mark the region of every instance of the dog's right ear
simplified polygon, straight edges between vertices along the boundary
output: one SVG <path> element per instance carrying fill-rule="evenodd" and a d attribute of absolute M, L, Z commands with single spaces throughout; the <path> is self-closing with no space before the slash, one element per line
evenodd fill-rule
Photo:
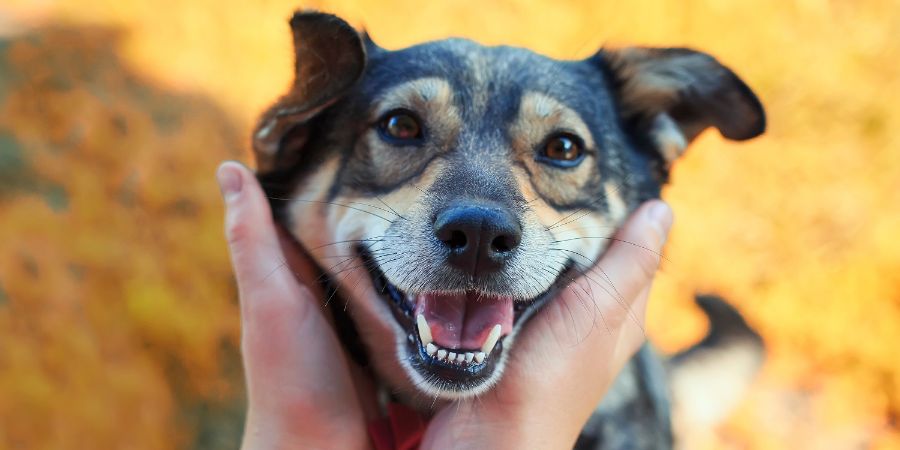
<path fill-rule="evenodd" d="M 341 98 L 362 76 L 366 62 L 365 44 L 359 33 L 343 20 L 333 15 L 315 12 L 296 12 L 290 20 L 295 50 L 295 78 L 289 92 L 263 114 L 253 134 L 253 146 L 259 173 L 264 173 L 294 162 L 309 136 L 309 121 Z"/>

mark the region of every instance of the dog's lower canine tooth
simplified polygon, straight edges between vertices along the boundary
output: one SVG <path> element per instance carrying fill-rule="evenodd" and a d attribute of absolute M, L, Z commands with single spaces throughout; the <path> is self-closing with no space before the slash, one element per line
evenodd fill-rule
<path fill-rule="evenodd" d="M 443 360 L 447 354 L 447 351 L 443 349 L 441 349 L 437 351 L 437 359 L 439 360 Z"/>
<path fill-rule="evenodd" d="M 478 352 L 474 354 L 474 360 L 478 363 L 480 364 L 481 363 L 485 360 L 486 354 L 483 352 Z"/>
<path fill-rule="evenodd" d="M 433 340 L 430 328 L 423 314 L 418 314 L 416 318 L 417 326 L 420 338 L 423 344 L 428 344 L 434 341 Z"/>
<path fill-rule="evenodd" d="M 437 351 L 437 347 L 432 343 L 427 343 L 425 347 L 426 351 L 426 353 L 430 356 L 434 355 Z"/>
<path fill-rule="evenodd" d="M 489 354 L 499 340 L 501 332 L 501 324 L 496 324 L 491 330 L 487 338 L 483 344 L 481 349 L 484 353 Z"/>

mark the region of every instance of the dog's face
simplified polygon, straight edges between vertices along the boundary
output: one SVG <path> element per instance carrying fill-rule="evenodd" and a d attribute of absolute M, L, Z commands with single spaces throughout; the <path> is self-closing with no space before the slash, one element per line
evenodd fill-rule
<path fill-rule="evenodd" d="M 656 196 L 671 163 L 700 131 L 714 126 L 731 139 L 748 139 L 764 131 L 763 110 L 753 94 L 733 73 L 705 54 L 683 49 L 629 49 L 602 52 L 583 61 L 556 61 L 519 48 L 484 47 L 466 40 L 444 40 L 392 52 L 380 48 L 335 16 L 303 12 L 293 17 L 297 78 L 291 91 L 264 115 L 253 137 L 260 177 L 281 219 L 338 289 L 377 373 L 397 391 L 447 398 L 475 395 L 489 389 L 500 377 L 511 352 L 516 335 L 557 291 L 594 265 L 620 223 L 640 202 Z"/>

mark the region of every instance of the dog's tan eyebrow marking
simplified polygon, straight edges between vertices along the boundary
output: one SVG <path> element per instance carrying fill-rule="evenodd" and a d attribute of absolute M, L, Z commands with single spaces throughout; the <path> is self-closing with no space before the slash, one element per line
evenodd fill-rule
<path fill-rule="evenodd" d="M 458 117 L 458 113 L 452 104 L 453 94 L 449 83 L 444 79 L 437 77 L 426 77 L 406 82 L 394 87 L 383 94 L 378 98 L 374 112 L 375 118 L 380 117 L 392 109 L 401 108 L 408 108 L 418 112 L 433 111 L 438 114 L 444 113 L 452 117 Z"/>
<path fill-rule="evenodd" d="M 556 204 L 565 204 L 576 200 L 582 195 L 585 184 L 598 177 L 595 164 L 589 161 L 564 171 L 554 169 L 536 161 L 536 156 L 540 146 L 548 136 L 557 131 L 564 131 L 578 135 L 583 141 L 586 149 L 594 149 L 594 138 L 586 124 L 579 114 L 559 100 L 544 93 L 532 91 L 526 91 L 521 98 L 518 112 L 508 129 L 512 147 L 518 158 L 532 174 L 529 181 L 543 198 Z M 590 160 L 597 157 L 596 152 L 586 154 Z"/>
<path fill-rule="evenodd" d="M 608 208 L 609 215 L 612 219 L 617 221 L 623 219 L 627 214 L 627 206 L 620 190 L 620 187 L 609 181 L 607 181 L 603 186 Z"/>
<path fill-rule="evenodd" d="M 524 139 L 532 145 L 537 145 L 545 138 L 547 134 L 555 130 L 568 130 L 575 133 L 583 140 L 586 148 L 594 148 L 594 140 L 587 126 L 581 118 L 579 114 L 559 100 L 543 93 L 528 91 L 523 94 L 520 103 L 519 111 L 513 129 L 516 135 L 515 139 Z"/>
<path fill-rule="evenodd" d="M 543 119 L 549 117 L 555 110 L 555 102 L 550 97 L 539 94 L 535 94 L 524 100 L 523 105 L 527 101 L 529 104 L 531 111 L 534 115 Z"/>

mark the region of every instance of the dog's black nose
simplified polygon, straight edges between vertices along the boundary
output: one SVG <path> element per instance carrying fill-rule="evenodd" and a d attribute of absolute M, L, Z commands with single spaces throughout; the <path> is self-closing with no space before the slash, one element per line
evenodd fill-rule
<path fill-rule="evenodd" d="M 449 250 L 448 263 L 469 274 L 477 275 L 495 272 L 502 268 L 520 242 L 522 233 L 521 228 L 515 216 L 507 209 L 500 206 L 478 205 L 453 205 L 440 212 L 436 217 L 434 224 L 435 235 Z"/>

